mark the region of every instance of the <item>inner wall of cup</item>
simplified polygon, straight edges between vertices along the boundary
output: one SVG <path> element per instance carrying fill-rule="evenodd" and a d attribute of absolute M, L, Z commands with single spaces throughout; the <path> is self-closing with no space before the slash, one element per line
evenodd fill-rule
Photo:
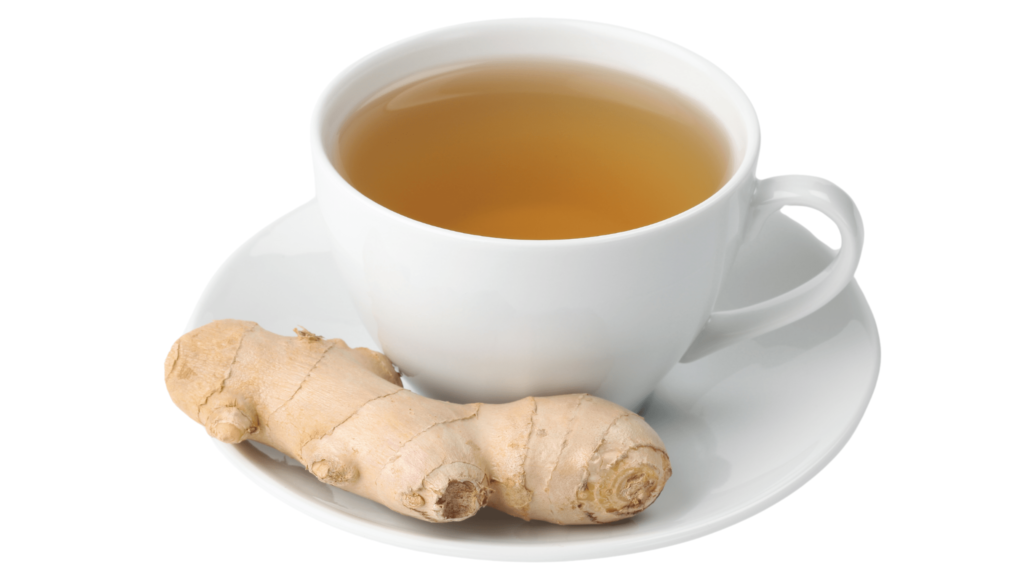
<path fill-rule="evenodd" d="M 657 83 L 686 96 L 716 118 L 728 141 L 730 150 L 729 178 L 733 177 L 748 154 L 756 135 L 756 117 L 744 94 L 725 74 L 703 59 L 680 47 L 654 37 L 620 28 L 582 22 L 539 20 L 507 20 L 463 25 L 422 35 L 384 49 L 364 59 L 340 76 L 325 94 L 317 120 L 321 145 L 328 159 L 340 175 L 344 171 L 338 164 L 338 134 L 347 117 L 376 96 L 405 83 L 449 69 L 496 60 L 523 59 L 546 59 L 585 63 L 613 69 Z"/>

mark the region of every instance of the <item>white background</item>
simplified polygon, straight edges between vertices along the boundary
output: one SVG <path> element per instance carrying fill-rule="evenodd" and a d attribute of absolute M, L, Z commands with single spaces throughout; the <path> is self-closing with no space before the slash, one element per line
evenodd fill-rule
<path fill-rule="evenodd" d="M 2 561 L 5 573 L 364 573 L 611 574 L 663 570 L 689 574 L 1020 574 L 1024 476 L 1022 343 L 1022 159 L 1024 155 L 1024 19 L 1019 3 L 861 2 L 446 1 L 337 0 L 333 2 L 3 3 L 0 12 L 0 213 L 2 347 Z M 256 231 L 313 196 L 308 132 L 312 107 L 321 90 L 340 70 L 371 50 L 423 31 L 464 21 L 515 16 L 573 17 L 622 25 L 669 39 L 713 61 L 735 79 L 755 104 L 763 130 L 759 176 L 804 173 L 827 177 L 846 189 L 861 207 L 867 239 L 857 278 L 878 320 L 884 357 L 876 394 L 858 431 L 833 463 L 801 489 L 764 513 L 699 540 L 630 556 L 570 563 L 529 565 L 465 560 L 407 551 L 319 524 L 262 492 L 216 452 L 202 429 L 179 412 L 166 396 L 160 367 L 209 278 L 228 255 Z"/>

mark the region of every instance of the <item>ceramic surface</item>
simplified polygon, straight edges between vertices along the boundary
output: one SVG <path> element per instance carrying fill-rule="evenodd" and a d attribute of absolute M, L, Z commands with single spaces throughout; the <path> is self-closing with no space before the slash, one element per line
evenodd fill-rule
<path fill-rule="evenodd" d="M 838 453 L 854 431 L 872 395 L 879 368 L 879 341 L 873 317 L 856 283 L 851 283 L 834 300 L 804 319 L 769 334 L 741 342 L 696 361 L 677 365 L 658 385 L 643 415 L 664 439 L 675 472 L 661 496 L 648 510 L 629 520 L 605 526 L 564 526 L 524 522 L 488 509 L 467 521 L 437 526 L 401 516 L 377 504 L 319 482 L 298 463 L 265 446 L 249 443 L 231 445 L 213 441 L 219 450 L 246 475 L 276 497 L 319 520 L 362 537 L 427 552 L 482 559 L 528 561 L 584 559 L 639 552 L 689 540 L 729 526 L 774 504 L 815 475 Z M 297 324 L 328 337 L 341 337 L 354 346 L 374 346 L 345 290 L 317 204 L 315 200 L 280 219 L 244 244 L 216 273 L 197 306 L 187 329 L 221 318 L 253 319 L 269 330 L 288 335 Z M 833 252 L 788 218 L 777 213 L 768 218 L 759 237 L 742 248 L 717 304 L 723 310 L 746 305 L 784 292 L 814 276 L 831 262 Z"/>
<path fill-rule="evenodd" d="M 509 402 L 525 396 L 588 392 L 635 410 L 684 354 L 692 360 L 739 339 L 755 336 L 802 318 L 833 298 L 854 276 L 863 235 L 856 207 L 841 189 L 819 178 L 786 176 L 759 181 L 754 176 L 759 144 L 759 129 L 752 105 L 737 85 L 719 69 L 690 51 L 649 35 L 609 25 L 564 20 L 526 19 L 472 23 L 427 33 L 386 48 L 358 62 L 333 81 L 318 104 L 313 127 L 313 158 L 316 189 L 347 291 L 371 337 L 417 385 L 439 397 L 458 402 Z M 515 58 L 541 58 L 588 63 L 645 78 L 695 102 L 719 122 L 731 149 L 730 179 L 712 196 L 695 207 L 655 224 L 611 235 L 565 240 L 509 240 L 462 234 L 411 220 L 370 201 L 342 179 L 343 166 L 333 162 L 338 135 L 346 118 L 373 95 L 437 70 Z M 833 218 L 842 235 L 842 247 L 831 267 L 773 301 L 749 302 L 749 308 L 711 312 L 739 246 L 754 235 L 764 219 L 786 204 L 810 206 Z"/>

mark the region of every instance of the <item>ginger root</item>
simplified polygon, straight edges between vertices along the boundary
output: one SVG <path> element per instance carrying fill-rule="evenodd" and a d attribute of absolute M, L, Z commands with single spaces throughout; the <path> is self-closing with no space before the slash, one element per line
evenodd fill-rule
<path fill-rule="evenodd" d="M 584 394 L 529 398 L 506 404 L 456 404 L 425 398 L 403 388 L 397 371 L 385 356 L 363 348 L 351 349 L 340 339 L 325 340 L 302 329 L 295 338 L 267 332 L 253 322 L 221 319 L 182 336 L 173 346 L 165 362 L 165 383 L 175 404 L 217 439 L 234 444 L 249 439 L 266 444 L 299 461 L 321 481 L 375 501 L 401 514 L 433 522 L 462 521 L 486 505 L 526 520 L 536 519 L 559 524 L 601 524 L 629 517 L 647 508 L 659 495 L 672 471 L 662 441 L 641 417 L 613 403 Z"/>

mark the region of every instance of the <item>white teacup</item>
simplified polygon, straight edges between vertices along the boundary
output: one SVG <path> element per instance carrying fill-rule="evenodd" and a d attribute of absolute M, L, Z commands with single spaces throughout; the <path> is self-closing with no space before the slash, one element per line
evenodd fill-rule
<path fill-rule="evenodd" d="M 347 69 L 331 83 L 318 104 L 312 127 L 316 192 L 345 279 L 368 331 L 416 389 L 430 396 L 460 402 L 509 402 L 526 396 L 588 392 L 636 410 L 675 363 L 695 359 L 734 342 L 771 331 L 806 316 L 834 298 L 852 278 L 861 251 L 863 231 L 857 208 L 844 192 L 824 179 L 789 175 L 759 181 L 755 176 L 760 131 L 753 107 L 738 86 L 715 66 L 681 47 L 641 33 L 602 24 L 560 20 L 526 19 L 465 24 L 417 36 L 376 52 Z M 696 207 L 653 225 L 610 235 L 564 240 L 513 240 L 476 236 L 434 227 L 402 216 L 366 198 L 346 182 L 332 163 L 342 122 L 367 100 L 393 84 L 446 67 L 511 58 L 546 58 L 596 64 L 648 79 L 689 97 L 717 117 L 730 145 L 730 178 L 722 188 Z M 808 282 L 776 298 L 737 310 L 711 312 L 720 287 L 740 244 L 754 236 L 766 217 L 785 205 L 811 206 L 829 216 L 841 231 L 842 247 L 826 270 Z"/>

